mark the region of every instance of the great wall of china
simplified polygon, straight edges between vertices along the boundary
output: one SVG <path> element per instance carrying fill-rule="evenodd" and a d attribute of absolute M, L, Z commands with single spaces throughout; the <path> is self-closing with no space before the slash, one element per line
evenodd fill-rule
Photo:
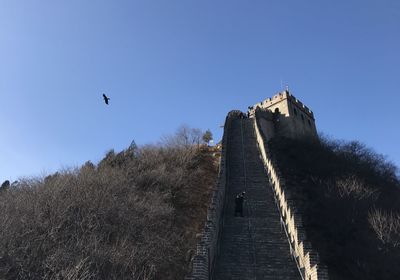
<path fill-rule="evenodd" d="M 276 95 L 272 98 L 249 107 L 248 118 L 243 118 L 244 113 L 237 111 L 231 111 L 225 120 L 218 184 L 214 191 L 209 209 L 205 226 L 191 262 L 191 273 L 185 280 L 232 279 L 242 280 L 251 279 L 282 279 L 323 280 L 328 279 L 328 269 L 320 261 L 318 256 L 307 239 L 302 223 L 302 218 L 285 187 L 286 183 L 268 149 L 268 140 L 276 135 L 284 135 L 288 137 L 317 136 L 313 112 L 289 93 L 285 91 Z M 246 192 L 244 217 L 234 217 L 234 196 L 242 191 Z"/>

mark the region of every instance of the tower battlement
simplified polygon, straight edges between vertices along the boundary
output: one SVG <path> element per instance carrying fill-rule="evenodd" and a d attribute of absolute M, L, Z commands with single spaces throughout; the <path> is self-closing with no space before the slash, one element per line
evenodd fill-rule
<path fill-rule="evenodd" d="M 261 116 L 264 116 L 264 122 L 268 122 L 263 126 L 268 127 L 268 132 L 265 133 L 272 137 L 276 135 L 284 136 L 293 138 L 297 138 L 307 136 L 316 136 L 317 134 L 314 115 L 311 110 L 287 90 L 278 93 L 272 97 L 249 107 L 249 116 L 254 118 L 257 110 L 265 113 Z"/>
<path fill-rule="evenodd" d="M 314 119 L 314 115 L 312 111 L 305 105 L 293 95 L 288 91 L 282 91 L 273 96 L 273 97 L 265 99 L 264 101 L 257 103 L 251 107 L 254 111 L 256 108 L 267 109 L 276 104 L 282 102 L 285 98 L 289 101 L 305 114 L 307 114 L 310 118 Z"/>

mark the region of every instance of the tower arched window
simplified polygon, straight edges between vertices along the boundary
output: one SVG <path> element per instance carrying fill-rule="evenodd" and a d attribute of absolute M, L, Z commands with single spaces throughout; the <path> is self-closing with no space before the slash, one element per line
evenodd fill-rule
<path fill-rule="evenodd" d="M 279 122 L 279 118 L 280 114 L 279 108 L 275 108 L 273 115 L 273 117 L 274 121 Z"/>

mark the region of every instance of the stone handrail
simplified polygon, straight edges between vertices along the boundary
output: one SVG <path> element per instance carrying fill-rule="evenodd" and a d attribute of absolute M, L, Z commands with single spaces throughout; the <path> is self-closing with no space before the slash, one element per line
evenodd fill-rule
<path fill-rule="evenodd" d="M 285 187 L 285 181 L 280 172 L 277 163 L 272 158 L 268 148 L 266 138 L 261 128 L 256 116 L 254 119 L 254 124 L 255 132 L 262 160 L 269 177 L 270 182 L 273 189 L 278 207 L 285 230 L 288 236 L 288 240 L 291 247 L 291 251 L 301 273 L 303 278 L 307 280 L 323 280 L 328 279 L 328 270 L 326 266 L 320 264 L 319 257 L 317 253 L 311 248 L 311 244 L 306 239 L 306 235 L 302 223 L 301 215 L 297 211 L 289 192 Z"/>
<path fill-rule="evenodd" d="M 222 147 L 217 187 L 213 190 L 211 202 L 207 212 L 207 219 L 203 231 L 202 231 L 200 240 L 197 245 L 196 251 L 191 261 L 192 270 L 190 274 L 184 279 L 189 280 L 207 280 L 211 279 L 216 258 L 219 248 L 219 241 L 223 224 L 223 216 L 227 176 L 226 159 L 226 154 L 228 133 L 231 123 L 232 118 L 238 117 L 241 112 L 239 111 L 231 111 L 226 118 L 224 128 L 224 132 L 222 140 Z"/>

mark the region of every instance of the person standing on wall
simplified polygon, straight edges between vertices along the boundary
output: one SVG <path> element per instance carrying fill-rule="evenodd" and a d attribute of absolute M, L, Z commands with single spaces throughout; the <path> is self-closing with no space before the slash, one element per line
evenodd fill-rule
<path fill-rule="evenodd" d="M 242 193 L 237 195 L 235 199 L 235 218 L 239 213 L 242 218 L 243 216 L 243 208 L 244 198 L 245 192 L 243 191 Z"/>

